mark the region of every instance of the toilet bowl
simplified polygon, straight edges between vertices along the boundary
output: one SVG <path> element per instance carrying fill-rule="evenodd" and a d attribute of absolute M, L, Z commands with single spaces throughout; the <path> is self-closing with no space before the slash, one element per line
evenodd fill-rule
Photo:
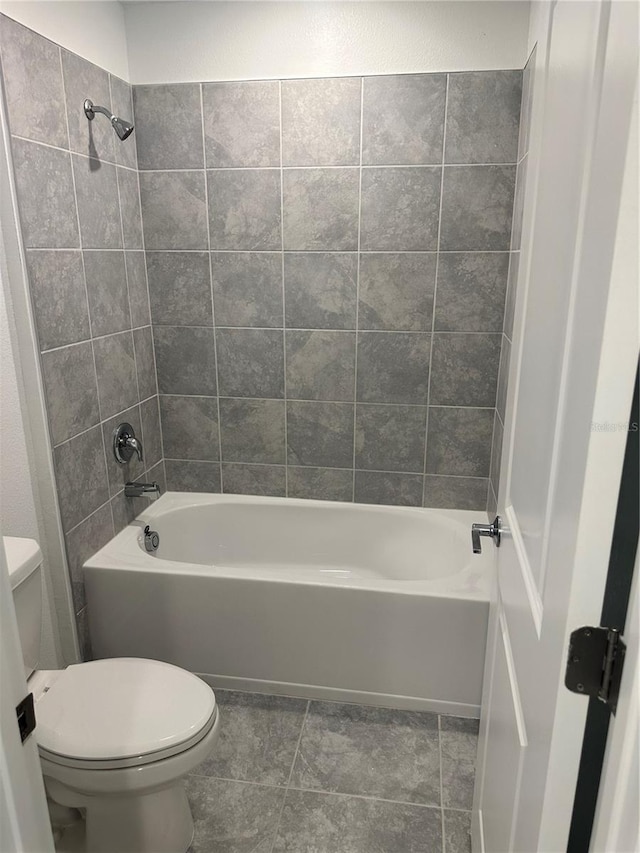
<path fill-rule="evenodd" d="M 84 810 L 86 828 L 83 851 L 94 853 L 186 853 L 193 839 L 193 822 L 182 779 L 210 754 L 219 734 L 220 721 L 214 693 L 204 681 L 177 666 L 150 659 L 130 658 L 107 659 L 72 665 L 62 670 L 38 670 L 35 665 L 36 645 L 33 634 L 40 631 L 41 553 L 34 540 L 4 538 L 29 690 L 34 694 L 36 725 L 35 731 L 47 795 L 61 806 Z"/>

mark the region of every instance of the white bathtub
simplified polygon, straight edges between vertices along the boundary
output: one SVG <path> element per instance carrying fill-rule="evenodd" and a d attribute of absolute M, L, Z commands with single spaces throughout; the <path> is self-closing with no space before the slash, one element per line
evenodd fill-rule
<path fill-rule="evenodd" d="M 132 656 L 160 658 L 198 673 L 212 686 L 479 716 L 492 564 L 491 549 L 473 556 L 469 532 L 472 521 L 484 520 L 479 512 L 415 509 L 288 499 L 205 494 L 167 493 L 84 564 L 92 645 L 95 657 Z M 143 528 L 147 523 L 160 534 L 160 547 L 154 555 L 144 551 Z"/>

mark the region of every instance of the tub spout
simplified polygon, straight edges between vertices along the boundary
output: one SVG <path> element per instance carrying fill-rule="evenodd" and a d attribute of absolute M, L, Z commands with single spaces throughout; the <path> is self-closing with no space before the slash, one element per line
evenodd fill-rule
<path fill-rule="evenodd" d="M 144 497 L 151 500 L 155 500 L 160 497 L 160 492 L 159 485 L 155 482 L 151 483 L 129 482 L 125 484 L 125 496 L 130 497 Z"/>

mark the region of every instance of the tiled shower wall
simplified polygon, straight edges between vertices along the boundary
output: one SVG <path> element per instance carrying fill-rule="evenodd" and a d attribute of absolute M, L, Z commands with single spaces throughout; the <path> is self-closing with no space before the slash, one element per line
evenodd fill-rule
<path fill-rule="evenodd" d="M 157 391 L 141 223 L 135 136 L 121 144 L 104 116 L 89 124 L 82 109 L 86 96 L 127 118 L 132 116 L 131 86 L 4 16 L 0 16 L 0 46 L 4 93 L 11 133 L 11 145 L 32 306 L 37 333 L 62 525 L 64 530 L 76 612 L 81 637 L 86 637 L 82 563 L 125 525 L 139 508 L 123 494 L 124 481 L 142 476 L 164 480 Z M 110 446 L 113 428 L 122 421 L 129 421 L 144 441 L 145 464 L 117 465 Z"/>
<path fill-rule="evenodd" d="M 484 509 L 487 499 L 509 261 L 522 77 L 521 71 L 141 86 L 133 89 L 144 232 L 168 488 L 328 498 L 338 500 Z"/>

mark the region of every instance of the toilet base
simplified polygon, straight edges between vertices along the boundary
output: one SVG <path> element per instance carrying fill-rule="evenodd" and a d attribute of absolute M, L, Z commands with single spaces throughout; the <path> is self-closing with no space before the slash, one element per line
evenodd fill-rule
<path fill-rule="evenodd" d="M 45 778 L 47 790 L 53 800 L 63 805 L 86 809 L 84 853 L 186 853 L 192 842 L 194 829 L 193 821 L 183 782 L 155 792 L 137 795 L 98 797 L 79 794 L 54 779 Z"/>

